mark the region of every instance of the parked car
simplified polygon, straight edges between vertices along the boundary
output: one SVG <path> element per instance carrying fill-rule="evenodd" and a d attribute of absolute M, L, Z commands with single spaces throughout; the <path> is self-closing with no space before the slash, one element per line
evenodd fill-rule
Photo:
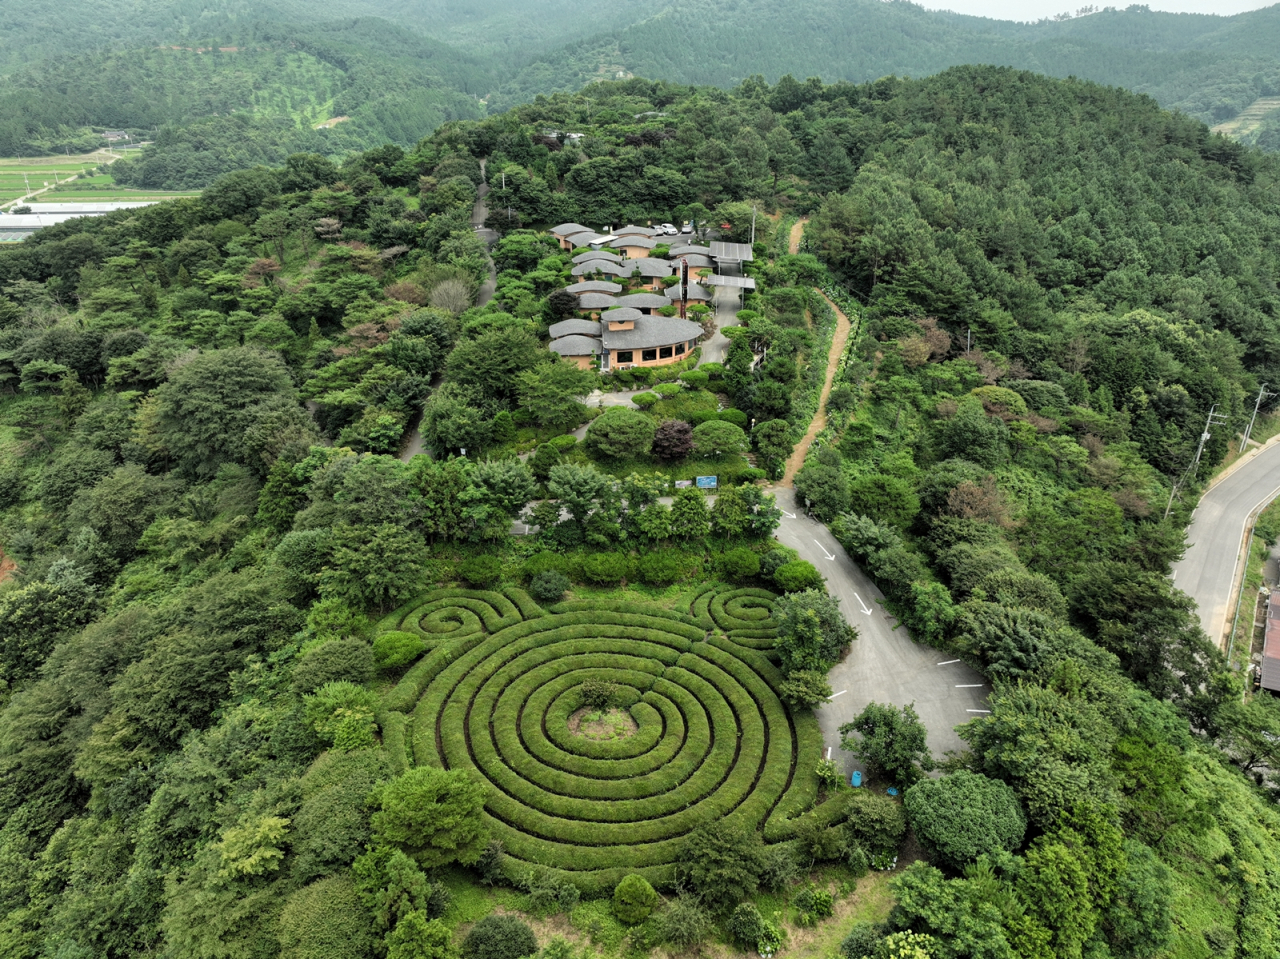
<path fill-rule="evenodd" d="M 680 232 L 683 234 L 693 234 L 693 226 L 691 222 L 686 222 L 683 226 Z"/>
<path fill-rule="evenodd" d="M 667 235 L 671 236 L 678 235 L 680 231 L 671 223 L 663 223 L 660 228 Z"/>

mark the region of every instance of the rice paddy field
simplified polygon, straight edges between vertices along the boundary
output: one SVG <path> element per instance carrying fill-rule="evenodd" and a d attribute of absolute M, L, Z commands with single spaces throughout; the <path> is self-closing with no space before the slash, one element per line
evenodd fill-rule
<path fill-rule="evenodd" d="M 101 165 L 114 159 L 114 155 L 102 150 L 94 153 L 67 157 L 17 158 L 0 158 L 0 207 L 10 206 L 31 192 L 51 188 L 25 201 L 33 206 L 51 202 L 81 202 L 159 199 L 196 195 L 192 192 L 146 191 L 119 187 L 109 173 L 94 173 Z"/>

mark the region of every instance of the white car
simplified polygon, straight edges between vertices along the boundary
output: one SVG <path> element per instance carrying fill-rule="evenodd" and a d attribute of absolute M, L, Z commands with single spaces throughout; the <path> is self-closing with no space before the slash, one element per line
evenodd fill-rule
<path fill-rule="evenodd" d="M 691 222 L 686 222 L 683 226 L 680 232 L 683 234 L 693 234 L 693 226 Z"/>
<path fill-rule="evenodd" d="M 680 231 L 672 224 L 668 223 L 663 223 L 660 227 L 664 234 L 671 236 L 678 235 Z"/>

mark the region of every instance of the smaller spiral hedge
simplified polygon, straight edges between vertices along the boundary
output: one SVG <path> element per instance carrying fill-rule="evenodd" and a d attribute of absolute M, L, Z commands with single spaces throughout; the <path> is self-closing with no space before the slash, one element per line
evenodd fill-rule
<path fill-rule="evenodd" d="M 398 771 L 415 764 L 469 769 L 490 787 L 485 816 L 508 853 L 507 873 L 515 879 L 537 864 L 571 880 L 587 894 L 607 894 L 626 874 L 637 873 L 656 885 L 670 885 L 683 837 L 703 823 L 725 818 L 762 832 L 767 843 L 788 840 L 817 797 L 816 769 L 823 741 L 813 714 L 791 715 L 775 693 L 782 677 L 767 652 L 773 644 L 772 593 L 713 584 L 700 590 L 685 613 L 644 603 L 572 601 L 543 610 L 521 590 L 438 590 L 420 597 L 383 619 L 378 629 L 421 636 L 427 650 L 384 697 L 379 717 L 385 747 Z M 589 679 L 616 684 L 618 706 L 628 711 L 638 730 L 625 739 L 598 741 L 572 735 L 568 720 L 581 705 L 579 687 Z M 824 805 L 811 814 L 826 822 L 835 811 Z"/>

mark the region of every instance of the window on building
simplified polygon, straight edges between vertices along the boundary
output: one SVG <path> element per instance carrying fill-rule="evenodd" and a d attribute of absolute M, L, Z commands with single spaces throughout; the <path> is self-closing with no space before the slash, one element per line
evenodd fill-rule
<path fill-rule="evenodd" d="M 629 363 L 633 362 L 633 351 L 628 350 L 626 351 L 617 351 L 616 358 L 616 363 Z"/>
<path fill-rule="evenodd" d="M 651 361 L 657 359 L 658 351 L 655 349 L 642 350 L 642 361 Z"/>
<path fill-rule="evenodd" d="M 660 348 L 659 353 L 660 358 L 671 358 L 673 355 L 673 348 L 669 346 Z"/>
<path fill-rule="evenodd" d="M 678 355 L 684 354 L 686 350 L 685 344 L 681 343 L 675 345 L 675 354 Z"/>

